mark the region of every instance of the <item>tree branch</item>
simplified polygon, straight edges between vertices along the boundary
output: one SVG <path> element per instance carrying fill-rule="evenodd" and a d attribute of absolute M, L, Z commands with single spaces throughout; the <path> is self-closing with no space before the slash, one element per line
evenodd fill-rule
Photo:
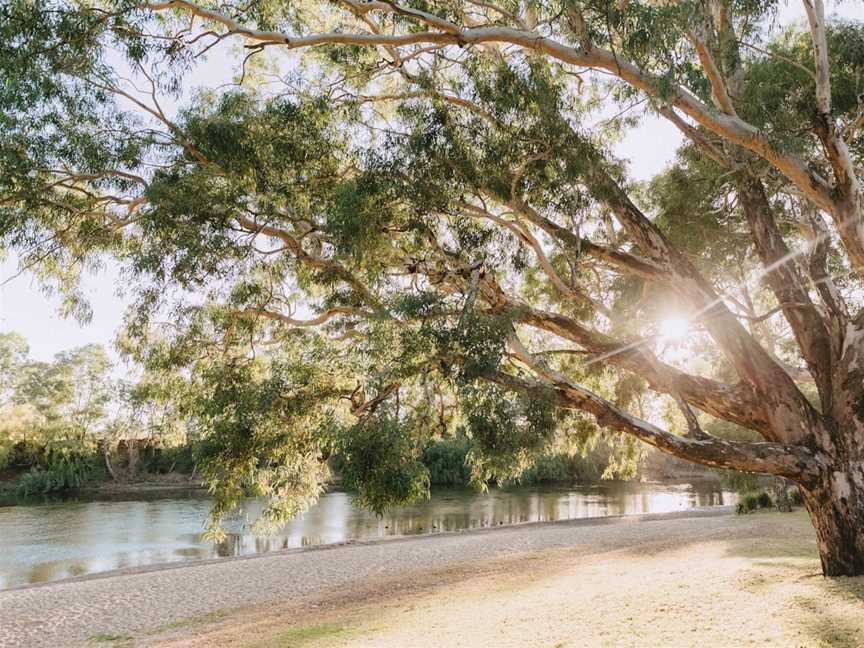
<path fill-rule="evenodd" d="M 691 30 L 688 30 L 687 35 L 697 53 L 704 72 L 710 83 L 714 100 L 720 110 L 726 114 L 737 118 L 738 116 L 727 90 L 726 83 L 710 52 L 704 39 Z"/>
<path fill-rule="evenodd" d="M 778 439 L 791 442 L 800 440 L 803 434 L 802 421 L 809 425 L 818 425 L 819 415 L 789 376 L 742 325 L 709 283 L 694 266 L 638 208 L 599 162 L 588 165 L 585 184 L 595 197 L 607 205 L 635 243 L 655 263 L 665 266 L 674 277 L 667 285 L 693 305 L 699 318 L 735 368 L 741 378 L 751 383 L 766 401 L 767 413 L 772 419 L 772 428 Z"/>
<path fill-rule="evenodd" d="M 584 253 L 606 263 L 611 266 L 624 271 L 647 279 L 662 280 L 670 276 L 667 270 L 659 264 L 632 254 L 597 244 L 588 239 L 579 236 L 568 229 L 557 224 L 542 215 L 521 199 L 514 198 L 507 203 L 507 207 L 524 217 L 561 243 L 567 249 L 578 257 Z"/>
<path fill-rule="evenodd" d="M 739 177 L 736 183 L 739 200 L 749 224 L 757 252 L 765 269 L 766 282 L 777 299 L 792 330 L 808 368 L 815 379 L 824 403 L 830 398 L 832 367 L 831 341 L 829 332 L 821 315 L 812 302 L 794 259 L 785 243 L 776 222 L 761 181 L 749 175 Z"/>
<path fill-rule="evenodd" d="M 329 272 L 346 283 L 368 304 L 374 308 L 380 308 L 381 304 L 377 297 L 358 279 L 349 271 L 339 263 L 310 254 L 304 250 L 300 242 L 287 231 L 270 225 L 262 224 L 241 214 L 236 214 L 234 218 L 240 226 L 248 232 L 254 234 L 261 234 L 282 240 L 299 261 L 310 267 Z"/>
<path fill-rule="evenodd" d="M 642 345 L 627 344 L 590 329 L 563 315 L 531 308 L 524 304 L 516 304 L 513 309 L 519 314 L 519 321 L 530 326 L 543 330 L 575 343 L 592 354 L 605 356 L 606 362 L 644 378 L 655 392 L 673 395 L 678 394 L 689 403 L 710 415 L 758 432 L 764 436 L 771 436 L 770 420 L 764 410 L 764 403 L 749 384 L 730 385 L 699 376 L 691 375 L 661 361 Z"/>
<path fill-rule="evenodd" d="M 529 380 L 498 371 L 489 375 L 487 379 L 506 389 L 543 397 L 551 392 L 560 407 L 585 412 L 594 416 L 600 426 L 629 434 L 668 454 L 702 465 L 751 472 L 779 475 L 800 483 L 817 479 L 820 472 L 820 464 L 812 452 L 802 446 L 765 442 L 745 443 L 725 440 L 714 437 L 698 439 L 677 436 L 650 423 L 633 416 L 585 388 L 569 382 Z"/>
<path fill-rule="evenodd" d="M 576 287 L 565 283 L 552 266 L 539 242 L 528 230 L 516 223 L 494 214 L 480 207 L 466 203 L 461 206 L 468 212 L 486 219 L 508 230 L 533 250 L 541 266 L 556 288 L 564 295 L 590 308 L 608 319 L 612 318 L 611 312 L 604 305 L 597 302 Z"/>
<path fill-rule="evenodd" d="M 372 317 L 374 314 L 367 311 L 363 311 L 352 307 L 343 306 L 332 308 L 310 319 L 296 319 L 285 314 L 265 309 L 247 309 L 237 312 L 237 315 L 245 317 L 261 317 L 272 320 L 295 327 L 312 327 L 321 325 L 329 321 L 338 315 L 344 315 L 368 318 Z"/>
<path fill-rule="evenodd" d="M 815 131 L 822 143 L 834 174 L 837 192 L 840 196 L 833 209 L 829 209 L 852 262 L 859 275 L 864 276 L 864 189 L 857 174 L 853 157 L 832 115 L 830 64 L 829 60 L 823 0 L 803 0 L 809 23 L 814 53 L 816 73 L 816 106 Z"/>
<path fill-rule="evenodd" d="M 369 10 L 412 17 L 440 31 L 420 31 L 403 34 L 384 34 L 329 32 L 297 36 L 276 32 L 262 31 L 243 26 L 239 21 L 186 0 L 174 0 L 160 3 L 145 3 L 141 6 L 156 12 L 174 9 L 180 9 L 225 26 L 229 32 L 266 45 L 278 45 L 293 49 L 329 44 L 406 46 L 419 44 L 464 45 L 490 43 L 507 43 L 546 54 L 560 61 L 578 66 L 605 70 L 652 97 L 661 98 L 661 88 L 666 87 L 662 79 L 641 70 L 633 63 L 623 60 L 615 53 L 598 47 L 574 48 L 536 32 L 500 26 L 488 26 L 461 28 L 450 22 L 420 11 L 389 2 L 372 2 Z M 684 88 L 677 87 L 662 95 L 664 99 L 703 126 L 732 142 L 757 154 L 772 164 L 822 208 L 833 212 L 836 207 L 829 184 L 809 168 L 805 162 L 793 154 L 780 150 L 755 127 L 736 116 L 717 113 Z"/>

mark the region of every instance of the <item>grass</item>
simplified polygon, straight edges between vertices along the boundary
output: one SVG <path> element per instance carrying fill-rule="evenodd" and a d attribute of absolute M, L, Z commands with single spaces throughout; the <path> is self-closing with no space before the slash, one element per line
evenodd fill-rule
<path fill-rule="evenodd" d="M 272 640 L 261 644 L 261 648 L 300 648 L 323 639 L 332 638 L 338 635 L 342 635 L 349 629 L 345 626 L 337 623 L 325 623 L 327 622 L 294 628 L 281 633 Z"/>
<path fill-rule="evenodd" d="M 156 634 L 168 631 L 174 631 L 192 626 L 212 623 L 220 620 L 229 614 L 222 610 L 216 611 L 183 619 L 154 629 L 148 634 Z"/>
<path fill-rule="evenodd" d="M 134 639 L 131 635 L 107 633 L 97 633 L 90 637 L 90 642 L 101 643 L 129 642 Z"/>

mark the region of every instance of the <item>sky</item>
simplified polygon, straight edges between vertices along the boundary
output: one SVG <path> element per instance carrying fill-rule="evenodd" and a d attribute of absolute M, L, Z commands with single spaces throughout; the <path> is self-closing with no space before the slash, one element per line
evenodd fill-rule
<path fill-rule="evenodd" d="M 121 324 L 128 300 L 119 294 L 122 287 L 118 265 L 110 263 L 96 275 L 87 275 L 82 282 L 81 288 L 92 308 L 92 319 L 84 325 L 72 318 L 59 317 L 60 297 L 45 294 L 30 274 L 18 275 L 18 260 L 12 253 L 7 259 L 0 258 L 0 332 L 15 331 L 27 338 L 31 358 L 38 360 L 50 360 L 53 355 L 64 350 L 92 343 L 104 345 L 116 360 L 117 356 L 111 347 Z M 212 88 L 231 81 L 235 70 L 232 53 L 237 41 L 226 42 L 211 50 L 206 61 L 196 69 L 195 82 L 190 84 L 178 99 L 160 96 L 160 104 L 169 116 L 176 114 L 177 109 L 200 88 Z M 117 60 L 112 62 L 122 75 L 134 76 L 122 69 L 125 64 Z"/>
<path fill-rule="evenodd" d="M 110 347 L 121 324 L 126 302 L 118 293 L 119 273 L 117 267 L 109 265 L 97 275 L 89 275 L 84 279 L 82 287 L 92 306 L 93 316 L 90 322 L 83 325 L 72 319 L 63 319 L 58 314 L 59 300 L 41 292 L 35 280 L 27 274 L 12 278 L 18 271 L 17 260 L 12 256 L 0 262 L 0 332 L 15 331 L 25 336 L 30 346 L 31 358 L 48 361 L 58 351 L 95 342 Z M 676 128 L 661 118 L 648 118 L 615 148 L 619 157 L 629 160 L 632 176 L 639 180 L 648 179 L 671 162 L 681 138 Z M 183 95 L 190 96 L 197 87 L 211 87 L 229 81 L 233 72 L 229 49 L 215 50 L 195 74 L 196 83 L 191 85 Z M 859 0 L 827 2 L 828 13 L 852 19 L 864 20 L 864 4 Z M 792 0 L 780 9 L 779 24 L 788 24 L 805 19 L 803 9 L 799 2 Z M 164 101 L 167 113 L 176 110 L 177 103 Z"/>

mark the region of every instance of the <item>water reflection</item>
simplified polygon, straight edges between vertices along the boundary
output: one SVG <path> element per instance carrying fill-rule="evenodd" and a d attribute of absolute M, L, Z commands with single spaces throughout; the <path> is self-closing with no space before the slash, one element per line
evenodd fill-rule
<path fill-rule="evenodd" d="M 288 523 L 276 534 L 264 537 L 252 535 L 249 526 L 261 510 L 261 502 L 251 499 L 225 526 L 229 537 L 218 545 L 201 539 L 200 535 L 210 502 L 205 498 L 184 495 L 132 501 L 73 501 L 0 507 L 0 588 L 49 581 L 90 573 L 149 564 L 262 553 L 277 550 L 391 536 L 436 533 L 530 522 L 673 511 L 692 507 L 731 504 L 735 495 L 720 491 L 714 483 L 670 485 L 626 483 L 559 488 L 491 489 L 486 495 L 470 491 L 444 491 L 435 493 L 430 500 L 391 511 L 381 518 L 352 505 L 349 494 L 327 493 L 310 511 Z"/>

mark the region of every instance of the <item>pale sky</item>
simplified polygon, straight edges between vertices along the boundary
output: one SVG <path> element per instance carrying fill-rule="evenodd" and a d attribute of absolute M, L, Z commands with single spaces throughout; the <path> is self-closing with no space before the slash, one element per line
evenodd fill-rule
<path fill-rule="evenodd" d="M 82 289 L 91 305 L 93 316 L 89 323 L 82 325 L 73 319 L 65 319 L 59 316 L 60 299 L 56 296 L 46 296 L 31 275 L 25 274 L 4 283 L 18 272 L 17 258 L 13 254 L 8 258 L 0 261 L 0 332 L 15 331 L 25 336 L 29 343 L 31 357 L 38 360 L 48 360 L 59 351 L 91 343 L 103 344 L 114 357 L 113 341 L 120 328 L 128 300 L 117 295 L 120 277 L 118 265 L 109 263 L 105 269 L 96 275 L 89 275 L 82 281 Z M 229 40 L 209 51 L 207 61 L 199 66 L 183 97 L 176 101 L 169 97 L 159 96 L 160 104 L 169 116 L 174 115 L 179 107 L 200 88 L 212 88 L 231 81 L 235 70 L 231 51 L 240 42 Z M 119 71 L 122 64 L 117 61 Z M 133 76 L 127 72 L 123 75 Z"/>
<path fill-rule="evenodd" d="M 116 294 L 119 279 L 116 267 L 110 266 L 96 276 L 88 276 L 83 283 L 83 290 L 89 298 L 93 311 L 92 322 L 83 326 L 71 319 L 64 319 L 58 316 L 59 299 L 44 296 L 31 276 L 26 274 L 4 283 L 18 271 L 15 256 L 0 262 L 0 310 L 0 332 L 15 331 L 25 336 L 30 344 L 31 356 L 44 361 L 59 351 L 89 343 L 98 343 L 110 347 L 121 323 L 126 302 Z M 616 147 L 617 155 L 629 160 L 632 174 L 636 179 L 649 179 L 670 162 L 680 141 L 679 131 L 665 120 L 653 118 L 647 120 Z M 187 96 L 198 86 L 210 87 L 229 81 L 234 71 L 227 53 L 217 51 L 195 72 L 196 83 L 190 86 Z M 829 13 L 851 19 L 864 20 L 864 2 L 858 0 L 828 2 Z M 804 13 L 800 3 L 792 0 L 780 11 L 779 22 L 784 25 L 803 20 Z M 168 112 L 173 112 L 175 106 L 166 101 L 165 106 Z"/>

